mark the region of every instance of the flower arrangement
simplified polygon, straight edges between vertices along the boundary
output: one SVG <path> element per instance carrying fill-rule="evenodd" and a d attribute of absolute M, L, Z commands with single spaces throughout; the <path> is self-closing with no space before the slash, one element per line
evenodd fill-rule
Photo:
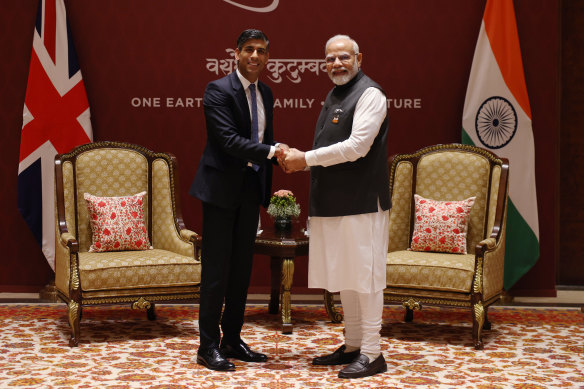
<path fill-rule="evenodd" d="M 275 192 L 271 198 L 267 213 L 275 219 L 283 219 L 293 217 L 298 217 L 300 213 L 300 205 L 296 203 L 296 199 L 291 191 L 287 190 L 280 190 Z"/>

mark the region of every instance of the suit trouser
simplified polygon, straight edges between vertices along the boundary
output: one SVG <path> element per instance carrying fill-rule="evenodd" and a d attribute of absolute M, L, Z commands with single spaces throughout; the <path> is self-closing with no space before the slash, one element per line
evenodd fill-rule
<path fill-rule="evenodd" d="M 253 259 L 253 252 L 259 217 L 260 187 L 257 173 L 247 168 L 239 207 L 232 209 L 222 208 L 203 201 L 202 260 L 201 289 L 199 317 L 200 348 L 218 347 L 221 339 L 220 326 L 224 341 L 231 343 L 239 341 L 242 328 Z M 223 315 L 220 314 L 224 303 Z"/>

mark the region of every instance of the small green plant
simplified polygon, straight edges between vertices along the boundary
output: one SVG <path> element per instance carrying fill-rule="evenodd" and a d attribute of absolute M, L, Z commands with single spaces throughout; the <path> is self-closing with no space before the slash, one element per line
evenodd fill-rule
<path fill-rule="evenodd" d="M 271 198 L 267 213 L 275 219 L 293 217 L 298 217 L 300 213 L 300 205 L 296 203 L 296 199 L 291 191 L 287 190 L 280 190 L 275 192 Z"/>

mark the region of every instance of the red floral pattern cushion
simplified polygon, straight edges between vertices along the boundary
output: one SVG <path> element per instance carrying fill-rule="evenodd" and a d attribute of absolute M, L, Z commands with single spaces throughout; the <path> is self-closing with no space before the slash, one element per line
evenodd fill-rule
<path fill-rule="evenodd" d="M 143 202 L 142 198 L 147 192 L 142 192 L 132 196 L 118 197 L 98 197 L 87 193 L 83 194 L 88 206 L 90 222 L 92 230 L 92 244 L 89 250 L 91 252 L 120 251 L 123 250 L 142 250 L 151 249 L 146 226 L 144 221 Z"/>
<path fill-rule="evenodd" d="M 466 254 L 466 238 L 471 209 L 475 201 L 475 197 L 471 197 L 465 200 L 459 201 L 438 201 L 424 198 L 416 194 L 415 197 L 415 222 L 410 249 L 414 251 L 429 251 Z"/>

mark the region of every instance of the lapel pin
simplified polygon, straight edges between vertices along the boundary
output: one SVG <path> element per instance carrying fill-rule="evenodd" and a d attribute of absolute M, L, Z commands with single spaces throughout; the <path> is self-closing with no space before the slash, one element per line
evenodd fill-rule
<path fill-rule="evenodd" d="M 340 115 L 344 112 L 343 111 L 342 109 L 335 109 L 333 113 L 332 123 L 335 124 L 337 124 L 339 120 Z"/>

